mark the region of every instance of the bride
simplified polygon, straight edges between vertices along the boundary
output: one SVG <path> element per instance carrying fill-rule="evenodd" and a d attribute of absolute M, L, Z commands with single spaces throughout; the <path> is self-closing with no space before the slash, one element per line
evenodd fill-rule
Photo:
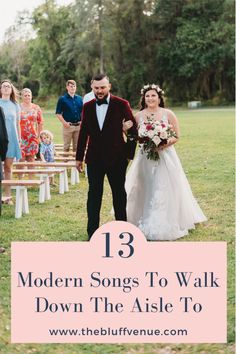
<path fill-rule="evenodd" d="M 150 84 L 144 86 L 141 92 L 141 109 L 136 115 L 136 119 L 140 134 L 144 124 L 158 121 L 165 124 L 170 124 L 176 135 L 168 139 L 166 144 L 161 146 L 156 149 L 159 156 L 159 160 L 150 159 L 141 144 L 136 156 L 129 170 L 126 178 L 127 204 L 127 221 L 139 227 L 145 235 L 148 240 L 175 240 L 188 234 L 188 230 L 196 228 L 194 224 L 206 221 L 206 218 L 199 206 L 192 193 L 191 189 L 173 145 L 178 141 L 180 134 L 178 120 L 174 113 L 170 110 L 164 108 L 163 91 L 158 85 Z M 129 129 L 132 123 L 129 121 L 125 123 L 125 129 Z"/>

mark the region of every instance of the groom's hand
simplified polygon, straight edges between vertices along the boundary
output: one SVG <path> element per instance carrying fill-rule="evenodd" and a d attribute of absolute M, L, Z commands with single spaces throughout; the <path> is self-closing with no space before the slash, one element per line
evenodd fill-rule
<path fill-rule="evenodd" d="M 83 162 L 81 161 L 76 161 L 76 167 L 79 172 L 83 172 Z"/>

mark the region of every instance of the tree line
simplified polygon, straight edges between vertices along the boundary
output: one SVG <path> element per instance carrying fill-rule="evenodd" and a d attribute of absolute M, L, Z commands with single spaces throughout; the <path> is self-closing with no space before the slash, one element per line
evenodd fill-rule
<path fill-rule="evenodd" d="M 61 94 L 64 90 L 66 79 L 73 78 L 78 82 L 81 95 L 90 90 L 90 81 L 93 74 L 105 71 L 109 76 L 113 87 L 112 92 L 126 98 L 133 104 L 137 104 L 141 87 L 147 83 L 158 83 L 165 91 L 167 98 L 171 103 L 201 100 L 219 103 L 234 102 L 234 0 L 75 0 L 72 4 L 65 6 L 58 6 L 54 0 L 46 0 L 31 13 L 24 11 L 19 14 L 15 25 L 9 28 L 0 47 L 0 67 L 1 79 L 10 78 L 18 88 L 30 87 L 35 96 L 42 97 Z"/>

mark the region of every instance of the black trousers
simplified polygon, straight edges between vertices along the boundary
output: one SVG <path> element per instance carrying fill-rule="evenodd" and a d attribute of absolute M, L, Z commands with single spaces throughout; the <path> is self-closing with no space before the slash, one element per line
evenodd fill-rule
<path fill-rule="evenodd" d="M 99 225 L 100 217 L 100 212 L 102 201 L 103 192 L 104 180 L 106 174 L 111 188 L 113 201 L 113 206 L 115 214 L 115 219 L 118 220 L 127 221 L 126 206 L 127 198 L 125 188 L 125 178 L 128 161 L 125 159 L 111 166 L 107 166 L 102 162 L 91 163 L 87 164 L 87 170 L 89 185 L 87 204 L 88 223 L 87 228 L 88 235 L 90 239 L 94 232 L 98 229 Z"/>

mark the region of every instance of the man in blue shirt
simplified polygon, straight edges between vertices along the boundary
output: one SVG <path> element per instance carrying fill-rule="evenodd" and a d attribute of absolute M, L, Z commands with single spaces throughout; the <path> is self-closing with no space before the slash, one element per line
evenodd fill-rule
<path fill-rule="evenodd" d="M 71 142 L 72 140 L 73 151 L 76 151 L 77 144 L 80 127 L 82 107 L 83 107 L 83 101 L 81 96 L 75 94 L 76 90 L 76 82 L 73 80 L 67 80 L 66 87 L 67 93 L 59 98 L 56 108 L 56 114 L 58 118 L 62 124 L 63 131 L 64 151 L 69 151 Z"/>

